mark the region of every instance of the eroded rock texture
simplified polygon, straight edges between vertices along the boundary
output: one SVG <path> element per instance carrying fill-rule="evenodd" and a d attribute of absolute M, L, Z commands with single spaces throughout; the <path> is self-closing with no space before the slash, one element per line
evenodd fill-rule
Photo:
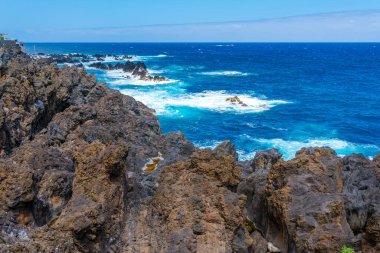
<path fill-rule="evenodd" d="M 1 67 L 0 78 L 0 225 L 1 231 L 0 252 L 141 252 L 145 250 L 152 252 L 189 247 L 193 251 L 200 251 L 205 248 L 231 249 L 237 228 L 243 228 L 241 220 L 244 207 L 244 196 L 240 197 L 235 193 L 240 177 L 239 170 L 235 164 L 235 157 L 224 155 L 217 158 L 210 150 L 206 157 L 200 153 L 190 158 L 196 148 L 180 133 L 162 134 L 154 111 L 131 98 L 110 90 L 80 69 L 66 66 L 59 69 L 56 65 L 34 61 L 14 43 L 8 42 L 0 48 Z M 161 157 L 157 168 L 151 173 L 143 171 L 144 165 L 153 157 Z M 198 209 L 201 206 L 217 220 L 206 224 Z M 189 188 L 205 193 L 210 198 L 204 200 Z M 175 246 L 173 238 L 192 242 Z M 139 220 L 143 212 L 151 212 L 149 216 Z M 205 189 L 195 189 L 194 180 Z M 146 243 L 158 246 L 153 248 L 140 246 Z M 186 219 L 177 221 L 181 211 Z M 137 229 L 148 225 L 147 232 Z M 205 237 L 196 243 L 197 236 Z M 216 157 L 209 163 L 210 156 Z M 178 187 L 171 187 L 175 181 Z M 164 225 L 171 231 L 164 231 Z M 187 239 L 188 232 L 193 236 Z M 163 230 L 167 237 L 162 236 Z"/>
<path fill-rule="evenodd" d="M 307 148 L 298 152 L 295 159 L 288 161 L 279 158 L 279 154 L 272 150 L 258 153 L 252 163 L 255 171 L 239 184 L 239 192 L 246 194 L 248 198 L 247 205 L 248 217 L 254 224 L 256 230 L 260 232 L 260 236 L 270 242 L 283 252 L 338 252 L 343 245 L 347 245 L 359 251 L 366 252 L 379 252 L 379 237 L 378 230 L 380 223 L 378 219 L 380 191 L 378 173 L 378 158 L 373 161 L 367 159 L 360 155 L 353 155 L 340 159 L 334 151 L 328 148 Z"/>
<path fill-rule="evenodd" d="M 48 61 L 35 61 L 21 51 L 16 43 L 9 41 L 0 43 L 0 252 L 197 252 L 201 253 L 338 252 L 344 244 L 362 252 L 380 252 L 380 155 L 371 161 L 358 154 L 340 158 L 330 148 L 315 148 L 301 149 L 294 160 L 284 161 L 275 149 L 259 152 L 252 161 L 238 162 L 236 150 L 231 142 L 224 142 L 213 150 L 198 150 L 180 133 L 162 134 L 154 111 L 131 98 L 109 89 L 79 68 L 66 66 L 59 68 Z"/>

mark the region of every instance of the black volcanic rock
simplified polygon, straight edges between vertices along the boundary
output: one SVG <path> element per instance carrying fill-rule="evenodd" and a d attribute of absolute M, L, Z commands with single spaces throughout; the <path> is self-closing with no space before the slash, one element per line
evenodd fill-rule
<path fill-rule="evenodd" d="M 168 80 L 164 77 L 156 76 L 149 76 L 147 68 L 144 62 L 137 62 L 135 63 L 130 61 L 126 61 L 125 63 L 110 64 L 106 64 L 101 62 L 96 62 L 89 65 L 89 67 L 91 67 L 104 70 L 122 70 L 127 73 L 129 73 L 133 76 L 137 77 L 141 80 L 157 82 L 167 81 Z"/>

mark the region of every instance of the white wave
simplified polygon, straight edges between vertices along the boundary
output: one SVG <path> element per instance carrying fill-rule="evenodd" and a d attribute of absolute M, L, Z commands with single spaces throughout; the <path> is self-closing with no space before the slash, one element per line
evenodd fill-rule
<path fill-rule="evenodd" d="M 168 55 L 164 54 L 160 54 L 158 55 L 154 55 L 140 56 L 136 56 L 136 60 L 137 59 L 140 61 L 147 61 L 151 59 L 162 58 L 170 57 Z"/>
<path fill-rule="evenodd" d="M 359 144 L 353 143 L 338 139 L 310 139 L 303 141 L 289 141 L 281 139 L 272 139 L 252 138 L 246 135 L 244 135 L 248 138 L 263 145 L 268 146 L 268 148 L 277 148 L 283 155 L 286 160 L 294 158 L 297 151 L 304 147 L 329 147 L 335 150 L 338 155 L 342 156 L 347 154 L 356 153 L 360 153 L 366 150 L 376 150 L 380 151 L 380 148 L 374 145 L 366 144 Z"/>
<path fill-rule="evenodd" d="M 256 153 L 257 152 L 247 152 L 239 150 L 237 150 L 238 155 L 239 159 L 239 160 L 244 161 L 252 160 L 254 157 Z"/>
<path fill-rule="evenodd" d="M 107 83 L 114 86 L 121 85 L 130 85 L 147 86 L 165 84 L 175 83 L 179 81 L 176 80 L 170 79 L 163 81 L 156 82 L 158 81 L 142 80 L 134 76 L 129 73 L 125 72 L 122 70 L 108 70 L 106 71 L 107 80 L 108 78 Z"/>
<path fill-rule="evenodd" d="M 205 140 L 196 142 L 195 140 L 194 145 L 197 147 L 201 149 L 215 149 L 218 145 L 222 143 L 222 141 L 216 140 Z M 251 152 L 253 153 L 243 151 L 241 150 L 236 150 L 237 154 L 238 154 L 239 160 L 243 161 L 252 160 L 254 157 L 256 153 L 257 152 Z"/>
<path fill-rule="evenodd" d="M 106 56 L 103 61 L 104 62 L 118 62 L 121 60 L 116 58 L 117 57 L 111 56 Z"/>
<path fill-rule="evenodd" d="M 261 99 L 247 95 L 239 94 L 232 94 L 221 91 L 207 91 L 199 93 L 181 94 L 174 94 L 164 91 L 139 92 L 128 90 L 122 90 L 122 93 L 133 96 L 138 100 L 146 104 L 150 107 L 156 110 L 158 114 L 163 114 L 168 112 L 168 107 L 177 107 L 182 106 L 202 109 L 220 112 L 247 113 L 256 113 L 268 110 L 278 105 L 289 103 L 281 100 L 269 100 Z M 232 104 L 226 99 L 237 95 L 247 106 L 242 106 L 238 104 Z"/>
<path fill-rule="evenodd" d="M 270 129 L 278 131 L 288 131 L 288 129 L 286 128 L 282 128 L 274 127 L 266 125 L 260 125 L 252 123 L 245 123 L 244 125 L 250 128 L 255 129 L 262 127 L 270 128 Z"/>
<path fill-rule="evenodd" d="M 217 47 L 234 47 L 234 44 L 217 44 L 219 45 L 214 45 Z"/>
<path fill-rule="evenodd" d="M 167 110 L 166 105 L 167 99 L 171 97 L 171 96 L 167 91 L 163 90 L 153 89 L 148 92 L 143 91 L 136 89 L 124 89 L 120 91 L 122 92 L 120 93 L 131 96 L 138 101 L 142 102 L 149 107 L 155 109 L 157 114 L 160 115 L 168 114 L 170 110 Z"/>
<path fill-rule="evenodd" d="M 59 67 L 68 66 L 69 67 L 76 66 L 76 64 L 70 63 L 60 63 L 56 65 Z"/>
<path fill-rule="evenodd" d="M 194 144 L 194 145 L 201 149 L 215 149 L 218 145 L 222 143 L 222 141 L 214 140 L 205 140 L 201 141 L 197 141 L 199 142 L 195 141 Z"/>
<path fill-rule="evenodd" d="M 162 70 L 158 70 L 148 69 L 148 73 L 152 75 L 161 74 L 165 72 Z"/>
<path fill-rule="evenodd" d="M 213 76 L 248 76 L 249 74 L 250 73 L 246 73 L 238 71 L 213 71 L 209 72 L 203 72 L 199 73 L 202 75 Z"/>
<path fill-rule="evenodd" d="M 185 106 L 222 112 L 238 112 L 243 113 L 256 112 L 260 112 L 268 110 L 273 107 L 277 105 L 286 103 L 285 101 L 277 100 L 264 100 L 254 97 L 248 95 L 238 94 L 229 94 L 222 91 L 205 91 L 207 92 L 188 94 L 184 95 L 178 98 L 173 99 L 169 101 L 171 106 Z M 233 104 L 227 100 L 228 98 L 237 96 L 248 106 L 242 106 L 238 104 Z"/>

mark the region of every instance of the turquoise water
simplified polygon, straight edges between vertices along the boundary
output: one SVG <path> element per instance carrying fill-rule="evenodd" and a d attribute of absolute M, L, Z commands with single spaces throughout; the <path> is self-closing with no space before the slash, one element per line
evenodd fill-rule
<path fill-rule="evenodd" d="M 106 82 L 109 87 L 131 96 L 155 109 L 164 133 L 181 130 L 188 139 L 201 147 L 213 147 L 222 141 L 228 139 L 233 141 L 239 153 L 240 159 L 249 159 L 258 151 L 274 147 L 279 149 L 286 159 L 292 158 L 297 150 L 306 146 L 329 146 L 335 149 L 339 155 L 354 153 L 361 153 L 371 157 L 375 156 L 380 150 L 380 44 L 338 44 L 310 44 L 254 43 L 250 44 L 192 43 L 187 44 L 163 43 L 110 43 L 48 44 L 26 44 L 27 50 L 32 53 L 38 52 L 51 53 L 120 54 L 135 55 L 134 60 L 143 60 L 153 74 L 168 77 L 170 81 L 158 84 L 149 83 L 125 78 L 125 74 L 115 71 L 103 71 L 88 69 L 89 73 L 94 73 L 100 81 Z M 237 94 L 247 106 L 232 105 L 226 99 Z"/>

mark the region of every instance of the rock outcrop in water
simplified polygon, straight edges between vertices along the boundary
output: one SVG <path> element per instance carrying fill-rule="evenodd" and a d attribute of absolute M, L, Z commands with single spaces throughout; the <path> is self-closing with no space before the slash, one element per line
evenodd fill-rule
<path fill-rule="evenodd" d="M 132 75 L 133 76 L 139 78 L 140 80 L 147 81 L 159 82 L 168 81 L 168 79 L 164 77 L 158 76 L 150 76 L 147 69 L 146 65 L 142 62 L 136 62 L 136 63 L 129 61 L 124 62 L 126 63 L 108 64 L 107 64 L 100 62 L 93 63 L 88 66 L 90 67 L 105 70 L 121 70 Z"/>
<path fill-rule="evenodd" d="M 110 56 L 97 54 L 93 55 L 75 54 L 53 54 L 49 55 L 39 54 L 35 57 L 38 59 L 38 63 L 43 64 L 50 64 L 54 63 L 61 64 L 69 64 L 74 65 L 78 67 L 83 67 L 87 62 L 89 67 L 104 70 L 121 70 L 130 76 L 125 77 L 134 77 L 140 80 L 158 83 L 159 82 L 165 82 L 169 80 L 165 77 L 159 76 L 150 76 L 148 70 L 144 62 L 135 62 L 129 61 L 133 58 L 129 56 Z M 109 57 L 114 60 L 119 62 L 114 64 L 112 63 L 105 63 L 106 57 Z"/>
<path fill-rule="evenodd" d="M 244 107 L 245 107 L 249 106 L 243 102 L 238 96 L 232 96 L 234 97 L 230 97 L 225 100 L 228 102 L 229 102 L 234 105 L 236 104 L 240 105 Z"/>
<path fill-rule="evenodd" d="M 238 162 L 234 145 L 226 141 L 213 150 L 197 150 L 180 132 L 163 135 L 154 112 L 141 103 L 108 88 L 82 69 L 65 66 L 58 68 L 55 64 L 31 59 L 14 42 L 0 43 L 0 252 L 211 252 L 337 252 L 344 245 L 366 252 L 380 252 L 380 155 L 371 161 L 360 155 L 352 155 L 341 159 L 330 148 L 310 148 L 299 151 L 295 159 L 286 162 L 275 149 L 258 153 L 251 162 Z"/>

